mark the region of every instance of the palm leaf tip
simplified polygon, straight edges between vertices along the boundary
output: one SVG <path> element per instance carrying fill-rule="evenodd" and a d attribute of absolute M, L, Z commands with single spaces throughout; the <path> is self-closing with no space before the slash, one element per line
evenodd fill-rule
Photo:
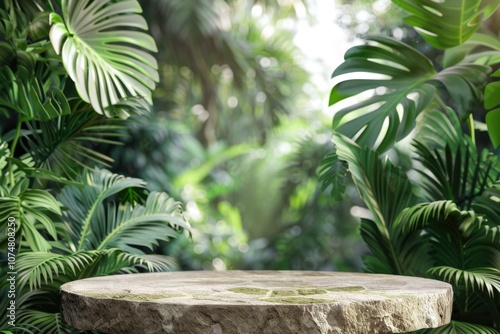
<path fill-rule="evenodd" d="M 52 27 L 50 33 L 50 39 L 56 52 L 62 55 L 63 64 L 72 80 L 75 82 L 77 90 L 82 99 L 91 104 L 96 111 L 109 117 L 113 117 L 116 110 L 108 107 L 114 105 L 127 98 L 134 96 L 141 96 L 152 104 L 152 91 L 159 80 L 157 60 L 147 52 L 157 52 L 156 44 L 152 37 L 145 32 L 148 28 L 145 19 L 139 14 L 142 10 L 137 0 L 127 0 L 116 2 L 111 2 L 104 0 L 62 0 L 62 16 L 51 14 Z"/>

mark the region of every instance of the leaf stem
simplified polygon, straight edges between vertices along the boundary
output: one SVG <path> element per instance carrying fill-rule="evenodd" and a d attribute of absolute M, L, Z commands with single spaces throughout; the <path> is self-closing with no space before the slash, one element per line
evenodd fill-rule
<path fill-rule="evenodd" d="M 440 96 L 436 94 L 435 97 L 439 105 L 441 105 L 441 107 L 445 110 L 446 110 L 448 106 L 445 103 L 441 98 Z"/>
<path fill-rule="evenodd" d="M 475 134 L 475 130 L 474 121 L 472 113 L 469 115 L 468 122 L 469 130 L 471 139 L 473 144 L 476 145 Z"/>
<path fill-rule="evenodd" d="M 15 151 L 19 140 L 21 129 L 22 122 L 22 118 L 20 117 L 19 117 L 16 128 L 16 133 L 12 143 L 10 155 L 11 161 L 10 159 L 9 166 L 9 173 L 11 186 L 13 187 L 15 182 L 14 177 L 14 165 L 12 161 L 13 158 L 14 160 Z"/>

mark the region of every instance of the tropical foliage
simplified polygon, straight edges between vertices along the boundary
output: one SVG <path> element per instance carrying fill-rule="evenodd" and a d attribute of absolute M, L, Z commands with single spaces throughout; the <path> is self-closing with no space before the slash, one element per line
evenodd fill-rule
<path fill-rule="evenodd" d="M 154 254 L 160 244 L 167 242 L 189 227 L 180 204 L 164 192 L 149 191 L 144 180 L 118 175 L 107 170 L 113 160 L 98 149 L 98 145 L 115 145 L 125 134 L 126 118 L 132 114 L 138 117 L 148 111 L 152 92 L 158 79 L 156 60 L 147 52 L 156 50 L 155 41 L 145 32 L 147 26 L 138 1 L 70 0 L 53 1 L 31 0 L 4 0 L 0 7 L 0 116 L 2 120 L 0 136 L 0 243 L 2 250 L 1 327 L 7 327 L 7 318 L 3 312 L 7 311 L 6 278 L 7 221 L 14 218 L 17 226 L 15 247 L 8 248 L 16 254 L 16 326 L 7 329 L 29 333 L 68 333 L 76 331 L 62 323 L 59 311 L 59 286 L 74 279 L 121 273 L 170 270 L 176 266 L 169 256 Z"/>
<path fill-rule="evenodd" d="M 359 270 L 360 238 L 356 233 L 357 222 L 348 214 L 353 202 L 332 203 L 316 184 L 316 169 L 329 146 L 329 119 L 313 108 L 308 94 L 304 92 L 304 86 L 311 88 L 308 75 L 299 60 L 305 57 L 292 41 L 297 30 L 294 11 L 307 1 L 221 1 L 217 0 L 169 1 L 144 0 L 145 15 L 159 47 L 158 59 L 161 81 L 153 96 L 157 110 L 127 126 L 130 135 L 123 146 L 113 148 L 111 154 L 115 159 L 114 168 L 125 174 L 143 178 L 154 190 L 165 190 L 183 200 L 195 229 L 191 241 L 181 237 L 166 246 L 165 252 L 178 258 L 183 269 L 243 268 L 248 269 L 338 269 Z"/>
<path fill-rule="evenodd" d="M 366 272 L 421 276 L 438 279 L 450 283 L 454 288 L 453 322 L 441 328 L 421 331 L 425 333 L 497 333 L 500 328 L 500 214 L 498 202 L 500 191 L 500 163 L 498 155 L 492 148 L 498 146 L 499 127 L 496 109 L 485 115 L 483 107 L 490 109 L 497 106 L 498 84 L 489 82 L 498 74 L 492 73 L 491 66 L 498 63 L 498 39 L 476 32 L 500 5 L 500 1 L 392 1 L 410 14 L 404 21 L 413 27 L 434 47 L 444 50 L 443 62 L 437 63 L 404 42 L 384 36 L 368 36 L 366 45 L 355 46 L 345 54 L 345 62 L 332 73 L 337 82 L 332 90 L 330 102 L 337 110 L 333 120 L 335 150 L 324 160 L 321 177 L 325 185 L 340 186 L 346 167 L 372 217 L 361 219 L 361 234 L 372 253 L 364 258 Z M 481 122 L 486 120 L 491 142 L 483 149 L 479 147 L 475 128 L 486 128 Z M 411 163 L 401 163 L 401 147 L 410 152 Z M 413 138 L 410 148 L 406 139 L 411 133 Z M 468 125 L 468 133 L 463 132 L 463 123 Z"/>

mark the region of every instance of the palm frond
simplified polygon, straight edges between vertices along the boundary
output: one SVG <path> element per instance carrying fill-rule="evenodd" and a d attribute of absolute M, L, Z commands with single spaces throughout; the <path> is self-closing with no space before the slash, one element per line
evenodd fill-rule
<path fill-rule="evenodd" d="M 84 269 L 92 261 L 95 256 L 92 252 L 80 252 L 66 255 L 48 252 L 24 252 L 19 255 L 17 260 L 18 282 L 21 288 L 28 285 L 31 290 L 38 289 L 43 285 L 47 285 L 55 280 L 61 281 L 61 277 L 68 276 L 73 278 L 78 277 L 78 273 Z"/>
<path fill-rule="evenodd" d="M 322 192 L 330 188 L 330 193 L 332 197 L 336 200 L 342 200 L 345 189 L 344 181 L 347 174 L 347 165 L 345 161 L 341 161 L 338 156 L 335 150 L 327 154 L 321 162 L 319 173 L 319 181 L 321 185 Z"/>
<path fill-rule="evenodd" d="M 374 216 L 374 221 L 384 229 L 388 229 L 395 222 L 396 218 L 400 212 L 414 202 L 415 198 L 412 192 L 412 186 L 407 176 L 402 169 L 394 166 L 389 159 L 380 160 L 378 152 L 366 148 L 364 149 L 348 138 L 335 132 L 333 138 L 339 158 L 347 163 L 354 182 L 358 189 L 361 197 Z"/>
<path fill-rule="evenodd" d="M 34 161 L 36 167 L 46 169 L 72 180 L 78 179 L 82 169 L 92 169 L 97 165 L 108 167 L 114 161 L 94 148 L 98 145 L 103 144 L 120 145 L 118 139 L 125 136 L 123 121 L 114 119 L 108 119 L 97 114 L 89 108 L 73 106 L 74 110 L 70 115 L 63 116 L 49 121 L 28 123 L 28 130 L 22 138 L 21 143 L 26 152 Z"/>
<path fill-rule="evenodd" d="M 178 267 L 174 259 L 170 257 L 162 255 L 154 255 L 146 254 L 148 255 L 129 254 L 123 253 L 123 259 L 128 262 L 129 267 L 132 265 L 141 267 L 145 269 L 150 272 L 159 271 L 157 272 L 166 271 L 171 271 Z"/>
<path fill-rule="evenodd" d="M 395 248 L 398 240 L 404 237 L 395 227 L 396 219 L 403 209 L 412 204 L 415 200 L 412 190 L 412 186 L 403 170 L 396 167 L 387 159 L 382 162 L 377 152 L 366 148 L 364 150 L 351 140 L 342 135 L 336 133 L 333 138 L 339 159 L 347 162 L 353 180 L 361 197 L 373 216 L 373 220 L 362 219 L 361 234 L 374 254 L 378 258 L 377 265 L 382 262 L 387 264 L 383 272 L 387 272 L 390 267 L 391 273 L 400 274 L 407 269 L 402 268 L 398 255 L 399 250 Z"/>
<path fill-rule="evenodd" d="M 456 287 L 464 287 L 468 290 L 487 293 L 491 298 L 496 293 L 500 293 L 500 270 L 490 267 L 469 269 L 465 270 L 446 266 L 438 266 L 429 269 L 429 273 L 438 279 L 449 283 Z"/>
<path fill-rule="evenodd" d="M 492 328 L 485 326 L 464 322 L 455 321 L 451 321 L 449 324 L 436 328 L 420 330 L 412 333 L 417 334 L 499 334 L 500 332 Z"/>
<path fill-rule="evenodd" d="M 364 256 L 363 261 L 365 264 L 365 271 L 372 273 L 395 274 L 402 274 L 402 269 L 397 259 L 396 253 L 389 237 L 381 231 L 380 227 L 372 220 L 368 219 L 361 219 L 360 233 L 364 241 L 365 241 L 373 255 Z"/>
<path fill-rule="evenodd" d="M 457 227 L 462 221 L 467 220 L 474 219 L 475 217 L 473 213 L 459 210 L 454 202 L 447 200 L 438 201 L 429 203 L 420 203 L 412 207 L 407 208 L 403 210 L 396 220 L 396 224 L 401 226 L 403 232 L 412 231 L 419 229 L 423 229 L 430 222 L 439 222 L 449 220 L 455 221 Z"/>
<path fill-rule="evenodd" d="M 153 192 L 149 194 L 144 205 L 138 204 L 134 205 L 127 203 L 118 207 L 114 203 L 110 203 L 107 207 L 105 216 L 98 216 L 91 222 L 91 228 L 93 232 L 88 239 L 89 245 L 92 249 L 101 250 L 108 248 L 117 248 L 130 253 L 141 254 L 139 247 L 151 248 L 161 240 L 167 241 L 177 235 L 177 228 L 189 229 L 189 226 L 183 218 L 180 203 L 176 202 L 165 193 Z"/>
<path fill-rule="evenodd" d="M 429 112 L 423 120 L 423 126 L 413 145 L 417 154 L 416 160 L 422 163 L 424 169 L 416 170 L 424 176 L 424 187 L 429 198 L 433 200 L 447 199 L 455 201 L 459 207 L 468 210 L 477 206 L 481 210 L 477 213 L 489 213 L 494 220 L 498 217 L 495 213 L 497 205 L 493 204 L 496 195 L 495 184 L 500 178 L 500 159 L 486 149 L 479 153 L 475 145 L 470 138 L 462 133 L 456 116 L 448 109 L 448 117 L 440 116 L 434 111 Z M 439 134 L 432 137 L 432 131 Z"/>
<path fill-rule="evenodd" d="M 28 333 L 32 330 L 34 333 L 55 334 L 74 334 L 76 329 L 64 323 L 59 312 L 54 313 L 45 311 L 30 309 L 22 309 L 18 311 L 17 320 L 18 327 L 24 328 Z"/>
<path fill-rule="evenodd" d="M 103 170 L 96 169 L 93 173 L 87 172 L 85 178 L 86 186 L 83 188 L 76 187 L 71 185 L 64 187 L 58 197 L 64 207 L 72 209 L 64 212 L 63 217 L 68 226 L 70 233 L 75 239 L 73 240 L 78 250 L 89 249 L 89 237 L 92 233 L 92 221 L 100 217 L 101 221 L 105 214 L 104 201 L 124 190 L 130 188 L 144 189 L 145 185 L 145 181 L 139 179 L 126 177 Z"/>
<path fill-rule="evenodd" d="M 425 111 L 419 124 L 416 139 L 431 150 L 436 149 L 444 149 L 448 144 L 452 151 L 456 151 L 463 144 L 464 140 L 467 136 L 463 133 L 460 122 L 455 112 L 451 108 L 447 107 L 444 112 L 436 109 L 429 109 Z"/>
<path fill-rule="evenodd" d="M 472 204 L 472 208 L 477 212 L 484 215 L 492 224 L 498 225 L 500 221 L 500 207 L 499 203 L 500 195 L 500 175 L 497 171 L 496 179 L 492 185 L 484 189 L 482 193 L 474 198 L 474 202 Z M 494 174 L 493 172 L 489 174 Z M 500 161 L 498 158 L 497 161 Z"/>
<path fill-rule="evenodd" d="M 496 0 L 440 1 L 412 0 L 394 0 L 392 2 L 411 14 L 404 19 L 405 23 L 413 27 L 433 46 L 440 49 L 444 49 L 462 44 L 476 32 L 481 26 L 495 11 L 500 5 L 500 1 Z M 446 21 L 446 25 L 441 23 Z"/>
<path fill-rule="evenodd" d="M 51 247 L 45 238 L 39 231 L 44 230 L 55 239 L 58 239 L 53 221 L 48 214 L 53 213 L 57 215 L 61 215 L 60 204 L 49 192 L 44 190 L 32 189 L 27 189 L 27 182 L 21 182 L 17 183 L 13 189 L 13 193 L 6 196 L 0 197 L 0 219 L 5 223 L 9 217 L 15 217 L 18 231 L 27 244 L 33 251 L 48 251 Z"/>
<path fill-rule="evenodd" d="M 102 276 L 120 273 L 126 273 L 137 272 L 138 267 L 150 272 L 157 271 L 169 271 L 176 268 L 175 261 L 170 257 L 162 255 L 140 254 L 130 254 L 116 248 L 109 248 L 98 251 L 92 251 L 86 252 L 92 256 L 92 261 L 85 265 L 85 266 L 78 274 L 78 279 L 98 276 Z"/>
<path fill-rule="evenodd" d="M 126 0 L 118 2 L 111 2 L 104 0 L 62 0 L 62 17 L 56 14 L 52 14 L 51 19 L 53 25 L 50 32 L 50 39 L 57 53 L 62 53 L 63 63 L 71 79 L 75 82 L 79 95 L 84 101 L 89 102 L 98 113 L 111 117 L 116 116 L 106 107 L 119 103 L 121 99 L 133 96 L 142 96 L 150 103 L 152 103 L 151 93 L 159 79 L 156 60 L 147 51 L 157 52 L 155 43 L 151 36 L 142 31 L 147 30 L 147 24 L 144 18 L 137 14 L 143 12 L 137 0 Z M 119 117 L 127 117 L 127 113 L 119 113 Z"/>

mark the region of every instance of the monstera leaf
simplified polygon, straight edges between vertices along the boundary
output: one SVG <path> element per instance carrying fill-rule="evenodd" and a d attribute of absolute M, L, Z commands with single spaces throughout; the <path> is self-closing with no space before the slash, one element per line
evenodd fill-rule
<path fill-rule="evenodd" d="M 463 44 L 468 39 L 476 32 L 485 20 L 489 18 L 500 5 L 500 0 L 450 0 L 442 1 L 420 0 L 393 0 L 392 2 L 411 14 L 403 20 L 409 25 L 412 26 L 433 46 L 440 49 L 444 49 Z"/>
<path fill-rule="evenodd" d="M 436 88 L 444 87 L 455 106 L 461 118 L 465 118 L 482 95 L 481 87 L 489 71 L 489 67 L 475 64 L 459 64 L 439 72 L 435 70 L 430 60 L 413 48 L 397 40 L 382 36 L 368 36 L 368 44 L 354 47 L 345 53 L 345 62 L 336 69 L 332 76 L 336 77 L 347 74 L 365 78 L 367 73 L 378 76 L 376 79 L 367 78 L 360 79 L 348 78 L 333 87 L 330 97 L 330 105 L 360 94 L 358 100 L 339 110 L 335 115 L 333 121 L 333 128 L 351 138 L 356 137 L 356 141 L 360 144 L 386 151 L 396 142 L 407 136 L 414 128 L 417 115 L 429 105 L 436 96 Z"/>
<path fill-rule="evenodd" d="M 117 2 L 104 0 L 62 0 L 62 17 L 56 14 L 52 14 L 51 19 L 53 25 L 50 32 L 50 39 L 56 52 L 62 55 L 63 63 L 71 79 L 75 82 L 79 94 L 84 101 L 91 103 L 96 111 L 109 117 L 115 116 L 116 110 L 121 118 L 129 115 L 119 110 L 106 108 L 118 103 L 125 98 L 133 96 L 141 96 L 151 103 L 151 92 L 159 78 L 157 71 L 157 62 L 147 51 L 157 52 L 156 45 L 152 37 L 141 30 L 147 30 L 147 24 L 144 18 L 139 14 L 142 10 L 137 0 L 126 0 Z"/>

